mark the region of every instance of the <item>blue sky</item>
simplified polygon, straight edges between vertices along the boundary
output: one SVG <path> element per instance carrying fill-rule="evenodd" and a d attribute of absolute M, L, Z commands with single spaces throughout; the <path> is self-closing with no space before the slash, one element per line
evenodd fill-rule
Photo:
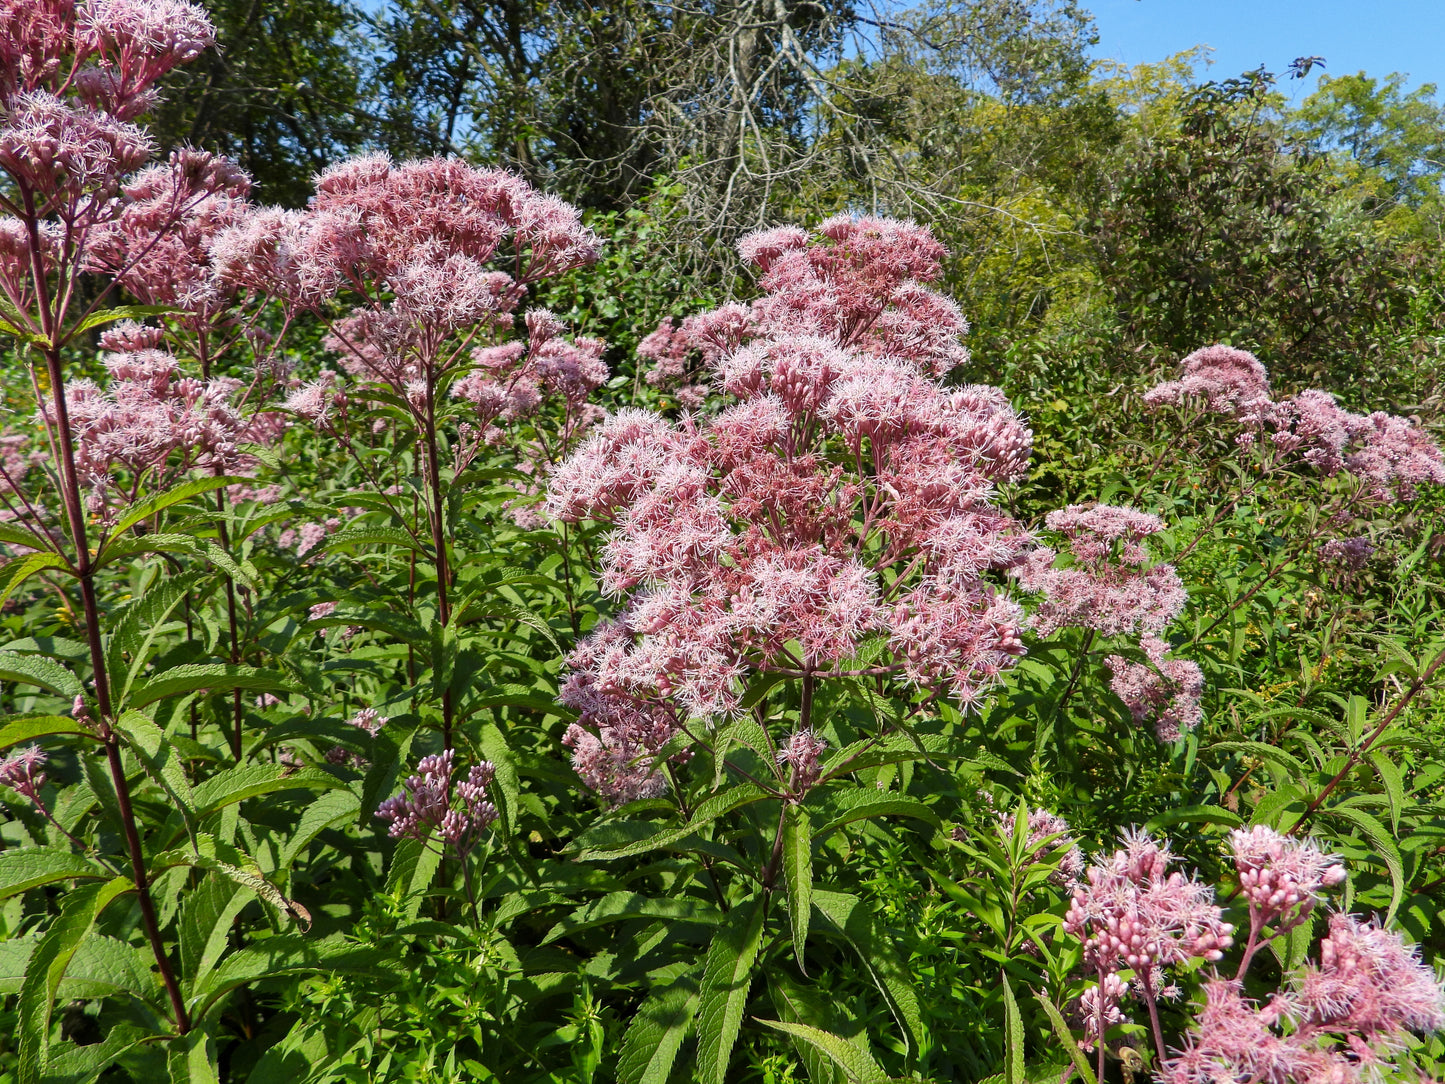
<path fill-rule="evenodd" d="M 1096 19 L 1101 39 L 1094 55 L 1134 64 L 1159 59 L 1201 43 L 1215 47 L 1208 78 L 1225 78 L 1264 64 L 1267 69 L 1281 75 L 1295 56 L 1325 56 L 1329 74 L 1341 75 L 1363 70 L 1376 77 L 1396 71 L 1407 73 L 1409 88 L 1430 81 L 1445 89 L 1445 0 L 1175 0 L 1083 0 Z M 1314 75 L 1304 83 L 1281 80 L 1280 90 L 1297 95 L 1314 87 Z"/>

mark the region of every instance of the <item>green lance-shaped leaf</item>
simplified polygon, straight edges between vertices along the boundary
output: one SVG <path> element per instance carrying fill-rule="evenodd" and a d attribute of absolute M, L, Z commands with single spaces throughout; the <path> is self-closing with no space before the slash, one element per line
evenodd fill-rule
<path fill-rule="evenodd" d="M 201 819 L 229 805 L 262 795 L 296 789 L 328 790 L 345 788 L 346 784 L 336 777 L 316 769 L 305 768 L 294 770 L 275 764 L 240 765 L 219 773 L 194 787 L 193 793 L 197 818 Z"/>
<path fill-rule="evenodd" d="M 0 606 L 9 600 L 26 580 L 39 573 L 48 570 L 62 570 L 69 571 L 70 567 L 67 561 L 56 553 L 47 551 L 34 553 L 13 559 L 0 568 Z"/>
<path fill-rule="evenodd" d="M 5 899 L 36 887 L 69 879 L 88 880 L 105 880 L 114 876 L 113 872 L 90 859 L 66 849 L 47 847 L 25 847 L 0 852 L 0 899 Z"/>
<path fill-rule="evenodd" d="M 697 981 L 691 976 L 684 976 L 673 983 L 654 992 L 642 1003 L 627 1030 L 618 1060 L 617 1077 L 619 1084 L 667 1084 L 679 1049 L 697 1012 L 699 1001 Z"/>
<path fill-rule="evenodd" d="M 1022 1018 L 1005 971 L 1000 973 L 1001 990 L 1004 1004 L 1006 1057 L 1005 1068 L 1005 1084 L 1025 1084 L 1025 1039 Z"/>
<path fill-rule="evenodd" d="M 1403 860 L 1398 847 L 1390 831 L 1377 818 L 1357 808 L 1342 805 L 1329 807 L 1328 814 L 1349 822 L 1357 827 L 1373 846 L 1388 870 L 1392 888 L 1390 904 L 1384 920 L 1387 925 L 1391 922 L 1402 900 L 1406 881 Z"/>
<path fill-rule="evenodd" d="M 1095 1072 L 1087 1056 L 1077 1043 L 1060 1010 L 1046 994 L 1040 992 L 1034 995 L 1048 1017 L 1055 1034 L 1085 1084 L 1097 1084 Z"/>
<path fill-rule="evenodd" d="M 55 735 L 78 735 L 95 738 L 94 734 L 84 725 L 71 717 L 51 715 L 20 715 L 10 717 L 0 722 L 0 750 L 24 742 Z"/>
<path fill-rule="evenodd" d="M 185 598 L 188 591 L 204 577 L 199 571 L 164 579 L 153 586 L 139 599 L 128 605 L 114 624 L 106 644 L 107 663 L 117 700 L 124 702 L 136 680 L 144 671 L 157 644 L 161 641 L 171 615 Z"/>
<path fill-rule="evenodd" d="M 890 946 L 877 933 L 872 914 L 861 900 L 849 894 L 814 888 L 814 907 L 826 921 L 827 928 L 850 945 L 884 997 L 908 1044 L 910 1051 L 916 1050 L 922 1027 L 921 1013 L 917 996 L 907 971 Z"/>
<path fill-rule="evenodd" d="M 130 689 L 126 708 L 140 708 L 163 699 L 205 689 L 213 694 L 240 689 L 264 692 L 291 692 L 298 691 L 275 671 L 228 663 L 190 664 L 173 667 Z"/>
<path fill-rule="evenodd" d="M 546 944 L 589 928 L 633 919 L 658 919 L 675 923 L 697 923 L 705 925 L 718 925 L 726 916 L 712 904 L 689 898 L 659 898 L 628 891 L 611 893 L 577 908 L 549 932 L 541 943 Z"/>
<path fill-rule="evenodd" d="M 97 558 L 97 563 L 103 563 L 114 541 L 132 527 L 158 513 L 196 496 L 248 480 L 238 476 L 220 476 L 183 482 L 172 488 L 133 505 L 109 533 L 112 542 L 102 549 Z"/>
<path fill-rule="evenodd" d="M 66 335 L 67 340 L 73 339 L 91 329 L 111 323 L 124 320 L 142 320 L 153 317 L 178 314 L 184 311 L 170 306 L 152 305 L 125 305 L 112 307 L 95 311 L 76 324 Z"/>
<path fill-rule="evenodd" d="M 120 895 L 133 889 L 130 879 L 118 877 L 108 881 L 82 885 L 67 895 L 60 915 L 54 920 L 30 958 L 17 1005 L 18 1067 L 17 1078 L 19 1084 L 39 1084 L 48 1063 L 52 1012 L 56 994 L 71 959 L 105 907 Z"/>
<path fill-rule="evenodd" d="M 419 840 L 408 838 L 400 841 L 394 851 L 387 881 L 387 892 L 400 896 L 403 903 L 403 915 L 409 921 L 416 917 L 441 863 L 441 849 Z"/>
<path fill-rule="evenodd" d="M 148 1037 L 146 1031 L 128 1024 L 118 1024 L 112 1027 L 101 1042 L 84 1045 L 63 1041 L 52 1046 L 49 1063 L 41 1084 L 89 1084 L 114 1063 L 118 1057 L 138 1045 Z"/>
<path fill-rule="evenodd" d="M 182 981 L 192 990 L 205 979 L 227 948 L 231 927 L 240 910 L 256 895 L 252 890 L 216 871 L 208 871 L 197 888 L 188 893 L 181 905 L 179 935 Z"/>
<path fill-rule="evenodd" d="M 69 700 L 82 695 L 83 689 L 80 681 L 68 669 L 52 659 L 36 656 L 0 653 L 0 680 L 11 681 L 36 686 Z"/>
<path fill-rule="evenodd" d="M 153 862 L 157 869 L 185 865 L 200 869 L 211 870 L 251 891 L 286 917 L 300 921 L 305 928 L 310 926 L 311 917 L 308 911 L 282 894 L 279 889 L 266 878 L 258 862 L 241 848 L 218 839 L 209 833 L 201 832 L 196 834 L 191 847 L 168 851 L 156 857 Z"/>
<path fill-rule="evenodd" d="M 795 955 L 801 971 L 807 974 L 804 956 L 812 905 L 812 839 L 810 819 L 806 810 L 796 805 L 788 807 L 784 815 L 783 830 L 783 871 L 786 884 L 788 905 Z"/>
<path fill-rule="evenodd" d="M 764 926 L 764 917 L 760 898 L 755 897 L 729 911 L 726 922 L 715 936 L 708 952 L 699 996 L 698 1027 L 697 1078 L 705 1084 L 723 1084 L 744 1013 Z"/>
<path fill-rule="evenodd" d="M 219 1084 L 214 1042 L 205 1030 L 197 1029 L 171 1041 L 167 1050 L 167 1065 L 169 1084 Z"/>
<path fill-rule="evenodd" d="M 143 764 L 147 773 L 167 794 L 181 815 L 189 833 L 194 839 L 195 825 L 194 799 L 190 782 L 186 774 L 180 753 L 167 739 L 164 733 L 154 721 L 138 711 L 126 711 L 116 720 L 115 727 Z"/>
<path fill-rule="evenodd" d="M 866 790 L 838 791 L 818 812 L 823 823 L 814 834 L 815 842 L 820 841 L 842 826 L 856 821 L 886 816 L 903 816 L 923 821 L 936 829 L 941 826 L 941 820 L 935 812 L 923 803 L 912 799 L 870 793 Z"/>
<path fill-rule="evenodd" d="M 825 1055 L 842 1070 L 850 1084 L 891 1084 L 891 1080 L 875 1062 L 869 1051 L 849 1040 L 826 1031 L 805 1024 L 763 1019 L 758 1019 L 759 1023 L 789 1035 L 808 1044 Z"/>

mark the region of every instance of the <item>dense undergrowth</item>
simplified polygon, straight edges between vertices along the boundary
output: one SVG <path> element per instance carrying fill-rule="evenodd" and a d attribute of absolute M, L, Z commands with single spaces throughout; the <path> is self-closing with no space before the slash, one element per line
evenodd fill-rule
<path fill-rule="evenodd" d="M 667 243 L 634 216 L 591 220 L 512 175 L 448 160 L 349 159 L 322 173 L 304 213 L 260 207 L 233 165 L 195 150 L 149 168 L 141 116 L 153 81 L 210 45 L 210 26 L 188 6 L 114 2 L 16 16 L 5 48 L 0 328 L 8 337 L 1 531 L 0 1075 L 14 1080 L 985 1081 L 1431 1080 L 1445 1069 L 1439 981 L 1445 861 L 1441 600 L 1445 467 L 1433 435 L 1440 376 L 1426 288 L 1401 303 L 1397 369 L 1353 380 L 1250 339 L 1268 365 L 1230 345 L 1144 346 L 1194 309 L 1130 329 L 1100 309 L 1021 334 L 968 337 L 942 244 L 914 223 L 850 213 L 745 237 L 746 283 L 647 277 L 646 250 Z"/>

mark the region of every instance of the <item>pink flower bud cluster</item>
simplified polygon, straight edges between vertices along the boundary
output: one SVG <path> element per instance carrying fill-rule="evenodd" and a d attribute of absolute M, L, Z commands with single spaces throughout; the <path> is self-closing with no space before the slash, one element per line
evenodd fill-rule
<path fill-rule="evenodd" d="M 909 223 L 862 218 L 829 220 L 818 239 L 794 230 L 753 239 L 744 248 L 762 262 L 765 296 L 749 308 L 731 304 L 692 323 L 719 390 L 736 401 L 714 418 L 669 422 L 653 413 L 625 409 L 605 419 L 552 475 L 547 507 L 562 520 L 599 519 L 614 527 L 602 557 L 601 583 L 611 593 L 630 596 L 621 617 L 597 629 L 575 661 L 601 695 L 675 702 L 695 717 L 711 718 L 737 710 L 745 675 L 758 669 L 829 674 L 872 639 L 892 648 L 880 671 L 975 700 L 1023 653 L 1020 609 L 997 590 L 990 577 L 1016 562 L 1031 543 L 1028 532 L 993 503 L 994 487 L 1026 473 L 1032 434 L 996 388 L 943 386 L 934 376 L 966 356 L 956 337 L 965 326 L 947 301 L 919 284 L 937 275 L 941 249 L 926 231 Z"/>
<path fill-rule="evenodd" d="M 1098 983 L 1089 987 L 1081 994 L 1077 1003 L 1075 1014 L 1081 1026 L 1082 1034 L 1078 1044 L 1084 1051 L 1093 1051 L 1099 1042 L 1104 1040 L 1110 1028 L 1123 1022 L 1125 1018 L 1120 1003 L 1129 991 L 1129 983 L 1115 973 L 1109 973 Z"/>
<path fill-rule="evenodd" d="M 495 767 L 485 760 L 471 767 L 465 779 L 453 784 L 455 750 L 447 749 L 440 754 L 425 757 L 417 764 L 417 773 L 407 777 L 402 794 L 389 798 L 377 808 L 376 818 L 389 822 L 388 834 L 393 838 L 411 838 L 426 842 L 435 832 L 457 855 L 465 855 L 498 816 L 497 808 L 487 797 L 487 789 L 495 779 Z"/>
<path fill-rule="evenodd" d="M 1239 879 L 1240 890 L 1249 905 L 1252 923 L 1258 930 L 1268 926 L 1278 934 L 1294 928 L 1311 914 L 1324 888 L 1337 886 L 1346 879 L 1346 871 L 1333 856 L 1323 852 L 1311 841 L 1294 839 L 1263 825 L 1231 831 L 1230 845 Z"/>
<path fill-rule="evenodd" d="M 1044 596 L 1030 622 L 1046 635 L 1066 626 L 1088 627 L 1106 636 L 1139 632 L 1158 633 L 1182 611 L 1187 595 L 1172 564 L 1150 564 L 1144 539 L 1165 529 L 1160 518 L 1123 507 L 1073 505 L 1049 513 L 1044 520 L 1049 530 L 1063 534 L 1073 559 L 1072 567 L 1054 568 L 1056 553 L 1044 547 L 1035 551 L 1014 571 L 1024 589 Z"/>
<path fill-rule="evenodd" d="M 1122 656 L 1112 655 L 1106 660 L 1112 675 L 1110 688 L 1127 706 L 1136 724 L 1153 721 L 1157 739 L 1163 743 L 1173 743 L 1203 720 L 1201 702 L 1204 686 L 1203 672 L 1195 662 L 1171 657 L 1169 645 L 1159 636 L 1147 635 L 1141 638 L 1140 645 L 1151 665 L 1131 662 Z"/>
<path fill-rule="evenodd" d="M 1127 969 L 1143 975 L 1143 981 L 1152 981 L 1152 970 L 1199 959 L 1217 962 L 1232 943 L 1233 926 L 1224 921 L 1209 886 L 1167 869 L 1174 859 L 1167 847 L 1140 831 L 1125 835 L 1124 848 L 1088 867 L 1084 881 L 1077 886 L 1063 928 L 1084 940 L 1084 962 L 1087 969 L 1103 974 Z"/>
<path fill-rule="evenodd" d="M 8 787 L 24 798 L 39 804 L 39 791 L 46 781 L 47 775 L 38 769 L 49 759 L 38 746 L 32 745 L 19 750 L 0 760 L 0 785 Z"/>
<path fill-rule="evenodd" d="M 828 745 L 827 741 L 817 736 L 811 728 L 804 728 L 796 731 L 783 743 L 776 754 L 778 763 L 789 768 L 791 773 L 791 786 L 796 793 L 804 793 L 818 781 L 821 773 L 820 760 Z"/>
<path fill-rule="evenodd" d="M 1059 885 L 1075 883 L 1085 869 L 1084 855 L 1072 835 L 1072 829 L 1063 817 L 1042 808 L 1028 810 L 1026 821 L 1027 836 L 1026 845 L 1026 857 L 1033 862 L 1044 862 L 1058 856 L 1058 865 L 1050 880 Z M 1012 838 L 1018 824 L 1018 811 L 1012 814 L 998 816 L 999 833 L 1005 841 Z"/>
<path fill-rule="evenodd" d="M 1158 385 L 1144 396 L 1149 404 L 1176 404 L 1193 397 L 1203 398 L 1205 409 L 1232 417 L 1243 425 L 1240 444 L 1252 445 L 1260 432 L 1267 433 L 1270 444 L 1331 476 L 1343 471 L 1360 478 L 1364 494 L 1374 501 L 1412 500 L 1421 484 L 1445 485 L 1445 454 L 1417 421 L 1379 411 L 1364 416 L 1342 409 L 1330 392 L 1308 389 L 1290 398 L 1272 399 L 1264 367 L 1250 353 L 1216 345 L 1193 353 L 1183 361 L 1183 379 Z"/>

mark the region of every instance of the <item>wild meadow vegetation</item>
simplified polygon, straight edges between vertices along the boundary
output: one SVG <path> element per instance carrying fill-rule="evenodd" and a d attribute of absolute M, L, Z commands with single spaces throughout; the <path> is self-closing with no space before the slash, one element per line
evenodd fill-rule
<path fill-rule="evenodd" d="M 1296 105 L 1282 92 L 1321 60 L 1212 80 L 1197 53 L 1126 71 L 1090 62 L 1090 16 L 1070 3 L 970 0 L 881 13 L 843 3 L 391 4 L 0 0 L 0 334 L 5 348 L 0 473 L 0 1079 L 25 1084 L 383 1081 L 1109 1084 L 1415 1084 L 1445 1075 L 1445 497 L 1441 415 L 1445 341 L 1445 108 L 1403 78 L 1329 73 Z"/>

